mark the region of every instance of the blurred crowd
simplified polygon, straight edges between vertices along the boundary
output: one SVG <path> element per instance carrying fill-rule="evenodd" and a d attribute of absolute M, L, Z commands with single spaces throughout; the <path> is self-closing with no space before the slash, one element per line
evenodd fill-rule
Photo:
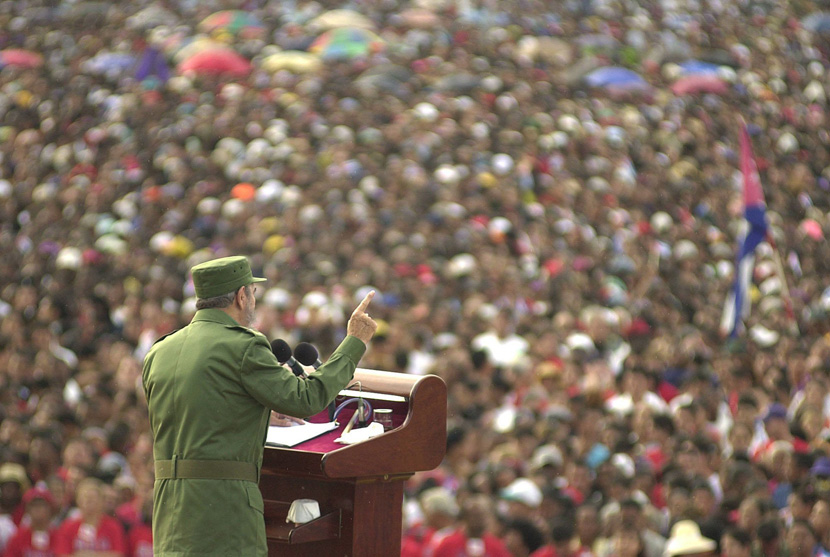
<path fill-rule="evenodd" d="M 381 326 L 361 366 L 411 374 L 438 373 L 450 388 L 447 454 L 441 466 L 407 481 L 403 549 L 406 555 L 610 556 L 830 554 L 830 292 L 822 278 L 830 265 L 830 158 L 827 110 L 830 22 L 821 0 L 361 0 L 342 4 L 323 1 L 138 0 L 131 2 L 8 0 L 0 2 L 0 507 L 0 555 L 26 555 L 24 547 L 67 554 L 83 549 L 114 555 L 152 555 L 148 506 L 153 480 L 151 440 L 140 376 L 143 356 L 156 338 L 187 323 L 195 310 L 190 266 L 218 256 L 245 254 L 268 283 L 258 302 L 257 327 L 270 338 L 312 342 L 326 357 L 344 335 L 348 313 L 369 288 L 377 291 L 372 313 Z M 758 247 L 745 331 L 727 338 L 719 320 L 735 275 L 735 253 L 743 222 L 738 131 L 746 121 L 764 189 L 773 244 Z M 204 21 L 221 10 L 238 10 L 209 28 Z M 347 26 L 348 36 L 322 35 Z"/>

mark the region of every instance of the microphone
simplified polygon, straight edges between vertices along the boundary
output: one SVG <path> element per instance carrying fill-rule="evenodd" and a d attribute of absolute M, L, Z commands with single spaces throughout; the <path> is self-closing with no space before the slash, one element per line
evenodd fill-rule
<path fill-rule="evenodd" d="M 362 428 L 367 426 L 368 422 L 368 418 L 366 406 L 365 402 L 362 396 L 358 400 L 357 415 L 358 413 L 358 425 Z M 359 385 L 360 391 L 362 394 L 362 384 L 358 383 Z"/>
<path fill-rule="evenodd" d="M 306 342 L 300 342 L 295 349 L 296 359 L 303 365 L 308 366 L 312 366 L 315 370 L 321 366 L 323 362 L 319 358 L 318 350 L 312 345 Z"/>
<path fill-rule="evenodd" d="M 270 342 L 272 352 L 280 363 L 290 368 L 293 373 L 297 376 L 302 377 L 306 376 L 305 372 L 301 366 L 292 355 L 292 350 L 285 340 L 281 339 L 276 339 Z"/>
<path fill-rule="evenodd" d="M 319 358 L 319 352 L 314 346 L 306 342 L 301 342 L 296 347 L 296 358 L 302 365 L 311 366 L 316 370 L 324 363 Z M 333 400 L 328 407 L 329 420 L 333 422 L 336 409 L 336 405 Z"/>

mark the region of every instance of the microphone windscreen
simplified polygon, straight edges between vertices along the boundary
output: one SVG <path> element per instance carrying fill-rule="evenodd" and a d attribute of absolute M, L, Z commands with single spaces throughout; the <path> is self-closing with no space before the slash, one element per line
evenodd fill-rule
<path fill-rule="evenodd" d="M 280 363 L 284 363 L 288 361 L 292 356 L 292 351 L 290 347 L 286 341 L 282 339 L 275 339 L 270 342 L 272 352 Z"/>
<path fill-rule="evenodd" d="M 306 366 L 312 366 L 317 361 L 319 356 L 318 351 L 314 346 L 309 343 L 304 342 L 297 345 L 294 354 L 297 361 Z"/>

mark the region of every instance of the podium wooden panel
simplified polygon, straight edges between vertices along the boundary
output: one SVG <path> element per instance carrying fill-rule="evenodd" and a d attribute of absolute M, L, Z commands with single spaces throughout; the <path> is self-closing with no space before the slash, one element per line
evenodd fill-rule
<path fill-rule="evenodd" d="M 436 375 L 417 376 L 358 368 L 354 378 L 374 408 L 391 408 L 394 428 L 381 435 L 353 445 L 334 444 L 343 427 L 291 448 L 265 447 L 260 487 L 265 503 L 266 534 L 268 538 L 269 556 L 294 557 L 308 556 L 371 557 L 400 555 L 402 518 L 403 482 L 417 471 L 431 470 L 440 464 L 446 449 L 447 388 L 443 380 Z M 291 501 L 304 498 L 315 499 L 320 505 L 321 517 L 302 526 L 285 522 Z M 404 401 L 387 401 L 371 399 L 372 394 L 402 396 Z M 344 424 L 350 414 L 344 412 L 338 421 Z"/>

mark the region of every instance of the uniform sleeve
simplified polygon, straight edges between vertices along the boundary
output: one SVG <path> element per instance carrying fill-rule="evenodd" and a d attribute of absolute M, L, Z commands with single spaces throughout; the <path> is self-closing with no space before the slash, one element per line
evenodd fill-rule
<path fill-rule="evenodd" d="M 250 395 L 263 405 L 278 412 L 297 417 L 306 417 L 314 415 L 324 409 L 351 380 L 358 363 L 365 352 L 366 346 L 362 341 L 352 336 L 347 336 L 327 361 L 306 378 L 297 377 L 288 369 L 280 365 L 271 351 L 265 336 L 257 335 L 250 343 L 243 358 L 241 375 L 242 383 Z"/>

